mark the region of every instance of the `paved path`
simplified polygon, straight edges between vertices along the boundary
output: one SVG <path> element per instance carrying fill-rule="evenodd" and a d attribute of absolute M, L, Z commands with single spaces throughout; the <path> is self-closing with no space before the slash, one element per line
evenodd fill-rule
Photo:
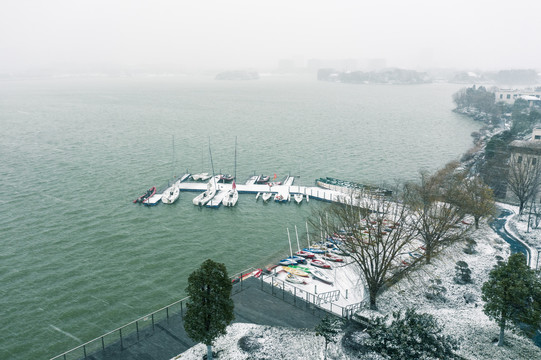
<path fill-rule="evenodd" d="M 326 313 L 319 309 L 315 308 L 299 299 L 294 298 L 291 294 L 282 292 L 276 288 L 272 289 L 269 285 L 254 278 L 250 278 L 240 283 L 235 284 L 232 297 L 235 304 L 235 322 L 252 323 L 263 325 L 299 328 L 314 328 Z M 86 359 L 101 360 L 168 360 L 183 352 L 195 344 L 187 335 L 184 329 L 181 314 L 177 313 L 162 321 L 139 331 L 139 334 L 131 334 L 123 338 L 122 344 L 118 342 L 109 346 L 103 351 L 99 351 L 89 355 Z M 270 294 L 274 291 L 274 296 Z"/>

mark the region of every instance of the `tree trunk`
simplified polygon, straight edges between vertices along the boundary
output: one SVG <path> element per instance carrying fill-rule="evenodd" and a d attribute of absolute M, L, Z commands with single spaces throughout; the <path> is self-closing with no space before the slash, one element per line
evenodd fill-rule
<path fill-rule="evenodd" d="M 504 346 L 504 337 L 505 323 L 504 321 L 501 325 L 500 323 L 500 329 L 499 340 L 497 346 Z"/>
<path fill-rule="evenodd" d="M 207 360 L 212 360 L 213 358 L 212 349 L 212 345 L 207 345 Z"/>
<path fill-rule="evenodd" d="M 372 288 L 369 289 L 370 303 L 370 309 L 373 310 L 377 310 L 376 301 L 377 290 L 375 290 Z"/>
<path fill-rule="evenodd" d="M 427 246 L 426 249 L 425 254 L 426 264 L 430 264 L 431 261 L 432 249 Z"/>
<path fill-rule="evenodd" d="M 474 218 L 475 220 L 475 229 L 478 230 L 479 228 L 479 217 L 475 216 Z"/>

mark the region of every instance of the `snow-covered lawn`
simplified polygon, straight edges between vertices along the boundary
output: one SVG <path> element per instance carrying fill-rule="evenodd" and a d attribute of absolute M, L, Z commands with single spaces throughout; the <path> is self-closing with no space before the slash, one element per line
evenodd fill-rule
<path fill-rule="evenodd" d="M 460 346 L 458 353 L 467 359 L 541 359 L 541 350 L 530 340 L 506 330 L 506 347 L 495 346 L 499 331 L 498 326 L 483 313 L 483 302 L 481 298 L 481 286 L 488 278 L 488 274 L 497 261 L 497 256 L 506 258 L 510 255 L 509 245 L 499 238 L 487 224 L 482 224 L 481 228 L 468 235 L 477 242 L 474 255 L 463 253 L 465 243 L 457 243 L 450 247 L 433 259 L 431 264 L 421 266 L 378 297 L 379 314 L 387 314 L 412 306 L 417 312 L 432 314 L 444 328 L 445 333 L 459 340 Z M 304 358 L 323 359 L 324 339 L 315 335 L 313 329 L 302 330 L 235 323 L 228 327 L 228 334 L 216 340 L 214 350 L 220 359 L 275 359 L 282 358 L 297 359 Z M 335 344 L 329 344 L 328 359 L 375 359 L 379 356 L 355 357 L 343 349 L 340 340 Z M 471 270 L 472 283 L 461 285 L 454 282 L 456 261 L 465 261 Z M 206 352 L 206 346 L 199 344 L 173 359 L 201 359 Z M 427 287 L 436 282 L 445 288 L 442 299 L 430 300 L 426 297 Z M 253 349 L 245 352 L 241 347 Z M 337 278 L 341 277 L 337 268 Z M 348 269 L 348 278 L 352 270 Z"/>

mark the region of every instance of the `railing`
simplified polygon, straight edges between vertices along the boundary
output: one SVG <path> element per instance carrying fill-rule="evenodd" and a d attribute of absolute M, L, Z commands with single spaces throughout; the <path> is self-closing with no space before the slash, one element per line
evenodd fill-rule
<path fill-rule="evenodd" d="M 339 305 L 334 302 L 339 299 L 340 291 L 336 290 L 324 293 L 315 294 L 294 285 L 275 278 L 273 274 L 262 274 L 260 278 L 260 285 L 261 289 L 287 302 L 291 303 L 295 306 L 309 310 L 314 314 L 317 312 L 320 317 L 329 313 L 345 318 L 350 318 L 358 310 L 366 306 L 368 302 L 368 297 L 357 303 L 344 306 Z"/>
<path fill-rule="evenodd" d="M 52 358 L 49 360 L 60 360 L 85 359 L 92 354 L 99 351 L 106 352 L 106 348 L 108 352 L 120 351 L 136 342 L 141 338 L 153 333 L 157 323 L 163 320 L 168 320 L 174 314 L 179 314 L 182 316 L 185 310 L 187 301 L 189 297 L 184 298 L 151 313 L 141 317 L 129 323 L 109 332 L 76 347 Z M 241 291 L 243 287 L 243 279 L 245 275 L 250 273 L 256 269 L 250 268 L 230 277 L 233 281 L 238 278 L 240 286 L 234 287 L 234 293 Z"/>
<path fill-rule="evenodd" d="M 61 360 L 84 359 L 99 352 L 108 353 L 119 352 L 136 343 L 142 338 L 152 335 L 158 326 L 158 322 L 166 320 L 175 315 L 183 315 L 186 308 L 186 303 L 189 297 L 184 298 L 109 332 L 76 347 L 52 358 L 49 360 Z M 367 298 L 358 303 L 343 306 L 333 303 L 340 298 L 340 290 L 316 294 L 307 291 L 294 285 L 275 278 L 272 274 L 266 274 L 262 273 L 259 279 L 261 289 L 293 305 L 311 312 L 321 317 L 330 313 L 345 318 L 349 318 L 359 309 L 366 306 Z M 230 277 L 235 284 L 232 291 L 234 295 L 243 290 L 245 277 L 257 269 L 249 268 Z"/>
<path fill-rule="evenodd" d="M 64 359 L 62 360 L 87 358 L 87 356 L 98 351 L 105 351 L 107 347 L 113 352 L 117 346 L 120 351 L 134 342 L 139 341 L 139 338 L 155 331 L 155 326 L 157 322 L 167 319 L 175 312 L 182 314 L 185 309 L 185 304 L 188 298 L 186 297 L 149 314 L 87 342 L 63 353 L 52 358 L 50 360 Z"/>

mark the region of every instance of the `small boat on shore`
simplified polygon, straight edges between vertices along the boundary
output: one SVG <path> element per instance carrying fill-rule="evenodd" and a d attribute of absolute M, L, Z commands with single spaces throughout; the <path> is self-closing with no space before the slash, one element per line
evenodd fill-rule
<path fill-rule="evenodd" d="M 296 265 L 292 265 L 288 267 L 300 270 L 308 274 L 312 272 L 311 271 L 309 267 Z M 304 275 L 300 275 L 298 276 L 302 276 Z"/>
<path fill-rule="evenodd" d="M 323 255 L 324 259 L 335 262 L 343 262 L 344 260 L 344 259 L 338 256 L 328 252 L 324 254 Z"/>
<path fill-rule="evenodd" d="M 313 278 L 321 281 L 328 284 L 333 284 L 333 280 L 328 276 L 319 270 L 318 269 L 314 269 L 311 273 Z"/>
<path fill-rule="evenodd" d="M 302 279 L 290 273 L 288 274 L 287 275 L 285 281 L 295 284 L 306 284 L 306 282 Z"/>
<path fill-rule="evenodd" d="M 317 248 L 304 248 L 303 251 L 309 252 L 315 254 L 321 254 L 325 253 L 326 250 Z"/>
<path fill-rule="evenodd" d="M 286 258 L 279 261 L 279 265 L 286 266 L 286 267 L 292 265 L 297 265 L 297 261 L 293 260 L 295 259 L 288 258 Z"/>
<path fill-rule="evenodd" d="M 322 260 L 318 259 L 314 259 L 310 261 L 310 264 L 314 266 L 326 269 L 332 269 L 331 265 Z"/>
<path fill-rule="evenodd" d="M 154 195 L 156 191 L 156 187 L 154 186 L 153 186 L 144 194 L 142 195 L 138 198 L 133 201 L 133 203 L 143 203 L 149 198 Z"/>
<path fill-rule="evenodd" d="M 304 277 L 308 277 L 308 272 L 300 268 L 295 265 L 291 266 L 283 266 L 283 270 L 291 274 L 298 276 Z"/>
<path fill-rule="evenodd" d="M 295 255 L 300 256 L 306 258 L 314 258 L 315 256 L 315 254 L 311 252 L 303 250 L 300 250 L 296 252 Z"/>

